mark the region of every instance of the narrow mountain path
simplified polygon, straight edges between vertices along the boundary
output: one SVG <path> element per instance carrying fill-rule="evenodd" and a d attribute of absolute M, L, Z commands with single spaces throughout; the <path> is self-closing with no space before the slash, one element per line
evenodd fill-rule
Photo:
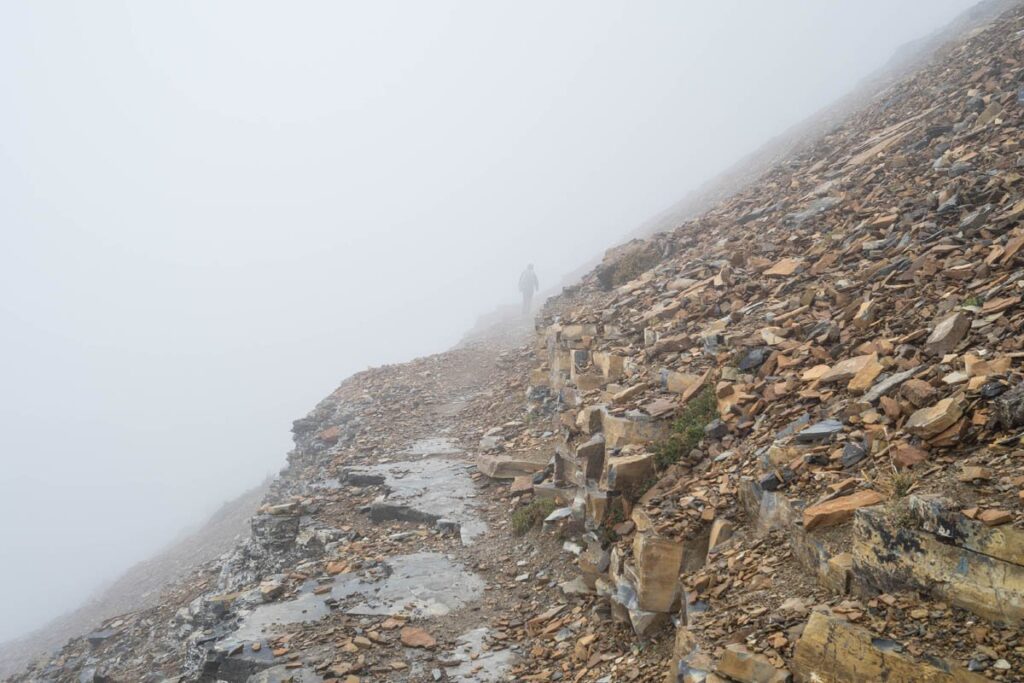
<path fill-rule="evenodd" d="M 477 681 L 660 681 L 670 642 L 638 643 L 580 580 L 576 557 L 587 553 L 577 534 L 556 527 L 542 532 L 538 523 L 552 509 L 572 503 L 548 484 L 535 489 L 529 476 L 511 480 L 486 476 L 478 468 L 481 454 L 543 471 L 554 454 L 558 414 L 544 411 L 554 403 L 544 397 L 528 397 L 530 370 L 536 365 L 535 333 L 529 321 L 493 323 L 448 352 L 356 373 L 294 425 L 295 447 L 251 522 L 252 536 L 169 588 L 156 606 L 104 621 L 90 636 L 72 639 L 62 650 L 9 680 L 17 682 L 134 683 L 255 683 Z"/>
<path fill-rule="evenodd" d="M 327 541 L 307 555 L 299 552 L 291 566 L 261 584 L 268 602 L 238 609 L 230 626 L 213 645 L 214 656 L 199 679 L 264 683 L 291 681 L 447 681 L 562 680 L 561 656 L 589 657 L 597 635 L 586 636 L 581 649 L 577 633 L 608 616 L 587 613 L 588 596 L 567 595 L 562 585 L 574 586 L 574 559 L 556 533 L 515 535 L 509 520 L 516 503 L 508 484 L 480 475 L 474 461 L 484 434 L 509 454 L 546 463 L 552 451 L 551 418 L 524 420 L 526 380 L 533 360 L 533 331 L 522 324 L 498 327 L 443 354 L 364 372 L 347 381 L 302 423 L 291 462 L 275 489 L 274 506 L 302 505 L 302 526 Z M 616 649 L 596 660 L 628 659 L 637 680 L 639 661 Z"/>

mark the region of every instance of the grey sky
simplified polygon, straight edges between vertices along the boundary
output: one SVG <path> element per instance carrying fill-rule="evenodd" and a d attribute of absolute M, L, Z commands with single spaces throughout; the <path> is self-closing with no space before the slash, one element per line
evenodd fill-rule
<path fill-rule="evenodd" d="M 438 351 L 453 343 L 480 313 L 515 300 L 517 274 L 532 260 L 545 287 L 753 148 L 842 94 L 901 45 L 942 25 L 974 0 L 809 0 L 673 2 L 107 2 L 7 2 L 0 6 L 0 594 L 0 640 L 76 606 L 100 581 L 151 553 L 182 528 L 284 464 L 290 426 L 345 376 L 368 366 Z"/>

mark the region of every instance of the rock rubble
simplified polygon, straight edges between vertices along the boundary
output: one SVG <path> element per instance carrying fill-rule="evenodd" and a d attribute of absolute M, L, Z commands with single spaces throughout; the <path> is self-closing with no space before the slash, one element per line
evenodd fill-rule
<path fill-rule="evenodd" d="M 947 47 L 931 65 L 882 91 L 868 106 L 743 190 L 675 230 L 611 249 L 597 269 L 547 303 L 535 330 L 499 323 L 446 353 L 355 374 L 293 426 L 295 447 L 251 523 L 252 536 L 166 591 L 159 606 L 111 619 L 15 677 L 13 681 L 229 681 L 241 683 L 300 681 L 661 681 L 670 682 L 1024 681 L 1024 448 L 1024 174 L 1024 10 L 1018 6 Z"/>

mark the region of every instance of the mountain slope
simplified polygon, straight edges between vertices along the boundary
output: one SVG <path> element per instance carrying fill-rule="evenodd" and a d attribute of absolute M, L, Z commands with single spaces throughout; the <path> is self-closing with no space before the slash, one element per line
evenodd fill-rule
<path fill-rule="evenodd" d="M 295 449 L 251 521 L 252 536 L 163 595 L 158 605 L 107 620 L 91 638 L 75 638 L 53 657 L 14 677 L 16 681 L 387 681 L 929 681 L 1024 680 L 1024 649 L 1017 634 L 1024 617 L 1024 479 L 1019 444 L 1023 424 L 1024 176 L 1020 175 L 1024 10 L 1015 6 L 818 138 L 700 216 L 666 232 L 613 249 L 603 263 L 545 306 L 535 337 L 515 321 L 497 319 L 447 353 L 357 373 L 294 425 Z"/>
<path fill-rule="evenodd" d="M 651 633 L 671 615 L 681 618 L 671 670 L 718 671 L 737 680 L 897 680 L 927 680 L 1024 679 L 1024 661 L 1013 634 L 1024 617 L 1023 473 L 1018 455 L 1022 389 L 1021 292 L 1024 201 L 1021 165 L 1024 12 L 1017 6 L 918 73 L 893 85 L 876 101 L 749 187 L 674 230 L 615 252 L 578 289 L 551 304 L 541 366 L 533 373 L 561 396 L 565 407 L 558 470 L 583 500 L 588 524 L 601 531 L 629 519 L 615 543 L 596 549 L 610 569 L 583 574 L 639 634 Z"/>
<path fill-rule="evenodd" d="M 81 636 L 96 628 L 101 622 L 126 613 L 152 607 L 160 603 L 161 593 L 171 584 L 187 576 L 199 566 L 213 560 L 231 548 L 249 533 L 248 522 L 265 494 L 269 481 L 223 505 L 200 527 L 148 560 L 136 564 L 83 605 L 26 636 L 0 645 L 0 676 L 12 675 L 32 660 L 60 646 L 70 638 Z"/>

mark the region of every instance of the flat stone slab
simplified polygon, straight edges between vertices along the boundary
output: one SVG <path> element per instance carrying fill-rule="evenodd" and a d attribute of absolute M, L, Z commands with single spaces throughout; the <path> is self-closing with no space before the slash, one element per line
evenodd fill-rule
<path fill-rule="evenodd" d="M 476 457 L 476 468 L 486 476 L 496 479 L 513 479 L 517 477 L 531 475 L 544 469 L 548 462 L 548 458 L 539 459 L 518 458 L 510 455 L 494 454 L 481 454 Z"/>
<path fill-rule="evenodd" d="M 346 471 L 347 480 L 359 486 L 361 481 L 376 484 L 383 483 L 389 492 L 370 505 L 370 516 L 375 521 L 398 520 L 431 524 L 443 519 L 457 523 L 462 542 L 468 545 L 488 528 L 479 516 L 475 505 L 476 489 L 467 470 L 472 466 L 460 461 L 442 458 L 425 458 L 414 461 L 388 463 L 362 468 L 353 468 Z"/>
<path fill-rule="evenodd" d="M 814 424 L 797 433 L 795 439 L 797 443 L 805 444 L 816 443 L 829 440 L 836 434 L 841 433 L 843 429 L 843 425 L 840 421 L 833 419 L 829 419 Z"/>
<path fill-rule="evenodd" d="M 266 646 L 257 652 L 251 651 L 251 643 L 260 642 L 289 624 L 317 621 L 327 616 L 333 610 L 327 600 L 335 601 L 337 608 L 351 615 L 407 615 L 415 617 L 440 617 L 481 597 L 486 585 L 484 579 L 440 553 L 423 552 L 389 558 L 385 563 L 385 571 L 378 577 L 350 573 L 337 575 L 331 583 L 307 581 L 294 599 L 260 605 L 241 617 L 238 629 L 218 644 L 217 649 L 226 652 L 233 651 L 239 644 L 246 644 L 241 654 L 258 661 L 273 661 Z M 329 594 L 314 594 L 314 588 L 325 585 L 332 586 Z"/>
<path fill-rule="evenodd" d="M 439 553 L 423 552 L 391 558 L 386 563 L 391 569 L 390 575 L 383 580 L 368 581 L 358 575 L 344 574 L 337 576 L 330 595 L 341 602 L 356 599 L 354 605 L 343 608 L 346 613 L 354 615 L 388 615 L 403 614 L 415 617 L 432 617 L 443 616 L 460 607 L 481 597 L 486 585 L 483 579 Z"/>
<path fill-rule="evenodd" d="M 518 660 L 518 656 L 510 649 L 492 650 L 485 650 L 483 644 L 488 631 L 486 627 L 469 630 L 458 637 L 456 650 L 446 657 L 460 662 L 457 666 L 448 668 L 449 679 L 460 681 L 475 681 L 481 683 L 495 683 L 508 680 L 507 671 Z"/>
<path fill-rule="evenodd" d="M 875 505 L 884 501 L 885 497 L 876 491 L 870 490 L 864 490 L 807 507 L 803 513 L 803 520 L 804 528 L 809 531 L 813 529 L 838 525 L 852 519 L 856 510 Z"/>
<path fill-rule="evenodd" d="M 321 683 L 324 679 L 318 675 L 312 669 L 304 668 L 290 668 L 284 665 L 278 665 L 252 675 L 247 679 L 246 683 Z"/>
<path fill-rule="evenodd" d="M 405 453 L 411 455 L 425 456 L 446 455 L 452 455 L 464 452 L 449 439 L 444 437 L 428 437 L 430 438 L 420 439 L 412 443 Z"/>

